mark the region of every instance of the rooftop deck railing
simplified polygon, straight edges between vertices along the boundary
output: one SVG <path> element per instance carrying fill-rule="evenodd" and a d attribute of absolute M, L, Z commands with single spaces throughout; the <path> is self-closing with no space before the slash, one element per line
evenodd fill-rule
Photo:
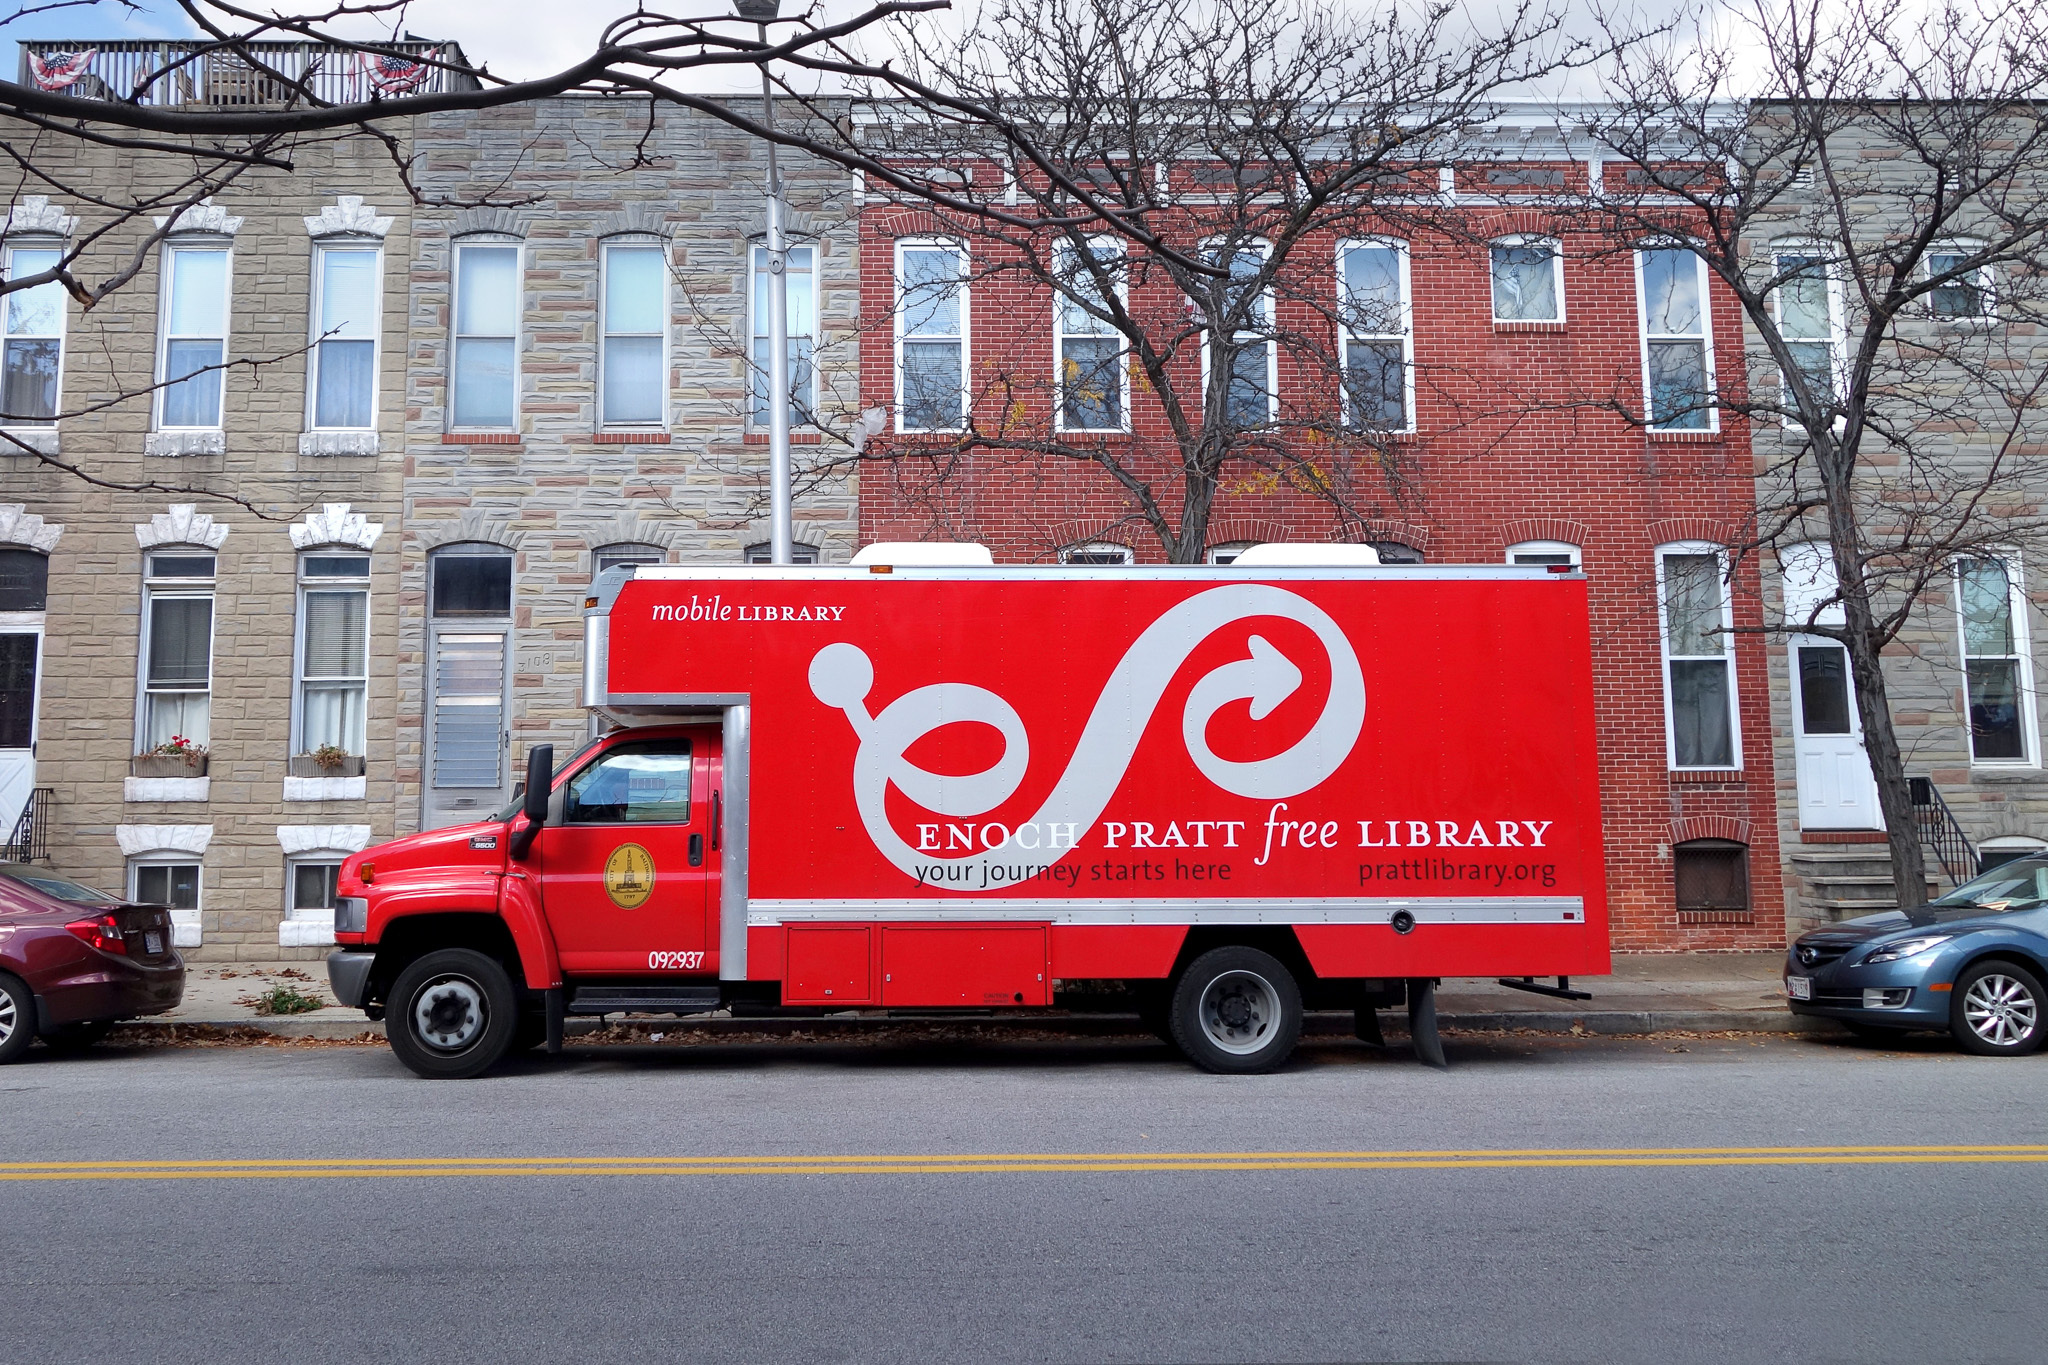
<path fill-rule="evenodd" d="M 255 107 L 313 103 L 350 104 L 382 98 L 480 88 L 475 76 L 434 66 L 438 62 L 461 65 L 464 60 L 456 44 L 418 40 L 377 45 L 375 53 L 301 42 L 254 42 L 233 50 L 211 50 L 204 44 L 134 40 L 81 40 L 70 42 L 22 42 L 18 83 L 79 98 L 151 106 Z"/>

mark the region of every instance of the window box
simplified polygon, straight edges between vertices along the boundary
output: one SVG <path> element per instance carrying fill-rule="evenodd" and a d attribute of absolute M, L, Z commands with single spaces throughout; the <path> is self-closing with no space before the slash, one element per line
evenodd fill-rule
<path fill-rule="evenodd" d="M 171 755 L 149 754 L 136 755 L 131 759 L 130 776 L 140 778 L 194 778 L 208 776 L 209 755 L 201 753 L 190 755 Z"/>
<path fill-rule="evenodd" d="M 339 764 L 323 765 L 309 753 L 289 757 L 288 775 L 297 778 L 347 778 L 364 776 L 366 769 L 366 757 L 359 755 L 346 756 Z"/>

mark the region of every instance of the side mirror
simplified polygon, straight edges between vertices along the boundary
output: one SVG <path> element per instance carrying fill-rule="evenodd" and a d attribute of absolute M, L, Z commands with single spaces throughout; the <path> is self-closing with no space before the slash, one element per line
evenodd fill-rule
<path fill-rule="evenodd" d="M 523 810 L 528 824 L 514 833 L 508 852 L 513 859 L 523 859 L 529 852 L 532 842 L 547 819 L 551 795 L 551 784 L 553 773 L 553 747 L 550 743 L 532 746 L 528 751 L 526 781 L 524 785 Z"/>

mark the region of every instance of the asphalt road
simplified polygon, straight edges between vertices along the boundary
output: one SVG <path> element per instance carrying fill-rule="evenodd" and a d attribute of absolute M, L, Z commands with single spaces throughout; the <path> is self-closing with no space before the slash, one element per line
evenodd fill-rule
<path fill-rule="evenodd" d="M 1902 1053 L 1786 1037 L 1451 1041 L 1448 1074 L 1344 1041 L 1310 1045 L 1283 1075 L 1209 1078 L 1141 1041 L 795 1043 L 588 1050 L 464 1084 L 412 1080 L 381 1047 L 113 1050 L 74 1062 L 44 1054 L 0 1071 L 0 1360 L 318 1363 L 403 1360 L 1714 1361 L 2041 1360 L 2048 1249 L 2048 1062 L 1967 1059 L 1935 1040 Z M 2041 1144 L 2036 1153 L 1954 1150 Z"/>

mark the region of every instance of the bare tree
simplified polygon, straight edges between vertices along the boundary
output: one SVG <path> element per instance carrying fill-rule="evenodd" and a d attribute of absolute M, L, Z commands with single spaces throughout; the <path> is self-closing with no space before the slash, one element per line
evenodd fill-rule
<path fill-rule="evenodd" d="M 1735 554 L 1778 553 L 1793 580 L 1807 573 L 1807 609 L 1780 629 L 1840 642 L 1846 652 L 1902 905 L 1925 898 L 1926 869 L 1883 662 L 1909 621 L 1962 577 L 1964 595 L 2004 592 L 2003 556 L 2040 540 L 2048 447 L 2042 399 L 2048 357 L 2036 342 L 2048 286 L 2048 113 L 2040 10 L 1982 13 L 1954 0 L 1930 9 L 1896 0 L 1799 0 L 1791 6 L 1760 3 L 1702 24 L 1696 41 L 1615 64 L 1607 115 L 1589 133 L 1615 155 L 1587 211 L 1621 244 L 1688 247 L 1741 307 L 1749 354 L 1714 363 L 1683 334 L 1700 301 L 1677 275 L 1644 280 L 1645 303 L 1672 337 L 1646 343 L 1645 383 L 1611 403 L 1648 428 L 1705 430 L 1717 421 L 1748 422 L 1757 458 L 1755 520 Z M 2022 703 L 2013 674 L 1971 674 L 1966 704 L 1978 744 L 1995 743 Z M 1792 547 L 1822 545 L 1817 572 Z"/>

